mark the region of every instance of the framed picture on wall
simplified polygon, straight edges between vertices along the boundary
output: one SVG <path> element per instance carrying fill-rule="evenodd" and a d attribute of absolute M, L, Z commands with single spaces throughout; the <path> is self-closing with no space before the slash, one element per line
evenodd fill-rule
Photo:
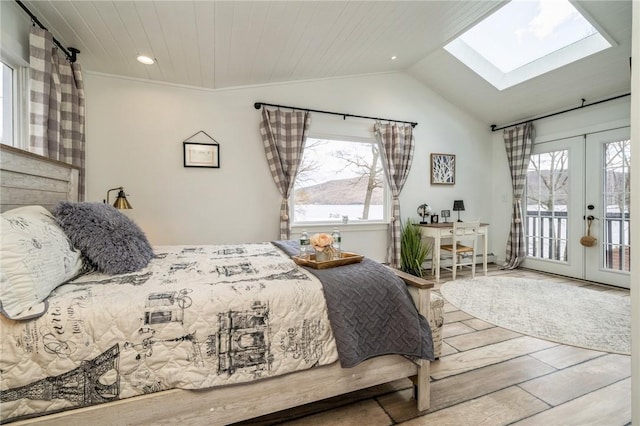
<path fill-rule="evenodd" d="M 431 184 L 455 185 L 455 155 L 451 154 L 431 153 Z"/>
<path fill-rule="evenodd" d="M 184 148 L 184 167 L 195 167 L 216 168 L 220 168 L 219 145 L 214 144 L 187 142 L 183 142 Z"/>

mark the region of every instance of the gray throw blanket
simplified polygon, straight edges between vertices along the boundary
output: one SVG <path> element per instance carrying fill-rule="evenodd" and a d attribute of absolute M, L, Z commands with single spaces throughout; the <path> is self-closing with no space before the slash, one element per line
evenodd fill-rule
<path fill-rule="evenodd" d="M 307 267 L 322 283 L 333 333 L 336 340 L 339 358 L 342 367 L 352 367 L 367 359 L 381 355 L 396 354 L 430 360 L 434 360 L 431 330 L 426 319 L 418 313 L 404 282 L 385 266 L 365 257 L 360 263 L 319 270 Z M 299 253 L 298 243 L 294 241 L 276 241 L 272 243 L 289 255 L 294 256 Z"/>

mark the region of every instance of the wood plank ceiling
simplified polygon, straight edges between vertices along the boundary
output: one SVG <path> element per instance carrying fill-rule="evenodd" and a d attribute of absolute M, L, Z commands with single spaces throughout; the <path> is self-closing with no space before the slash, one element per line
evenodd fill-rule
<path fill-rule="evenodd" d="M 557 88 L 573 84 L 578 98 L 618 94 L 628 89 L 628 60 L 631 34 L 630 1 L 590 1 L 585 4 L 598 13 L 620 45 L 615 54 L 603 55 L 607 61 L 593 63 L 598 75 L 613 76 L 604 87 L 594 91 L 593 82 L 577 80 L 575 72 L 560 74 L 565 81 L 545 82 L 545 89 L 532 85 L 541 95 L 538 109 L 523 100 L 533 91 L 525 83 L 515 96 L 494 89 L 443 50 L 442 46 L 476 22 L 499 8 L 505 2 L 457 1 L 108 1 L 31 0 L 24 3 L 65 45 L 80 49 L 79 61 L 85 70 L 213 89 L 375 73 L 404 71 L 485 122 L 504 121 L 536 113 L 539 108 L 560 108 Z M 136 54 L 145 54 L 158 60 L 155 65 L 146 66 L 135 61 Z M 622 59 L 627 61 L 626 77 L 619 69 Z M 487 107 L 487 98 L 497 105 Z"/>

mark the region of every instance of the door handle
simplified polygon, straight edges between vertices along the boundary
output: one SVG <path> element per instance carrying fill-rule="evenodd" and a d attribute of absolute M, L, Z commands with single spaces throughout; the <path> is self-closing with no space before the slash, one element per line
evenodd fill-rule
<path fill-rule="evenodd" d="M 591 221 L 595 220 L 599 220 L 599 218 L 594 217 L 596 216 L 590 215 L 588 216 L 583 216 L 583 220 L 587 220 Z"/>

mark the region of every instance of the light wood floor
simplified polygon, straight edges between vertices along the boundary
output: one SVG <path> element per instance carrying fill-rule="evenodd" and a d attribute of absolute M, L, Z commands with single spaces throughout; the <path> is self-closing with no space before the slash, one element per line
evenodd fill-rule
<path fill-rule="evenodd" d="M 372 426 L 395 425 L 462 425 L 539 425 L 546 426 L 567 425 L 622 426 L 631 424 L 631 378 L 630 356 L 593 351 L 546 341 L 507 330 L 474 318 L 451 305 L 445 304 L 444 344 L 441 358 L 431 364 L 431 410 L 418 413 L 413 400 L 410 380 L 403 380 L 266 416 L 243 424 L 326 425 L 361 425 Z M 525 270 L 503 271 L 491 264 L 489 275 L 515 276 L 566 282 L 582 286 L 588 285 L 603 291 L 621 291 L 613 288 Z M 443 273 L 439 286 L 451 278 Z M 470 276 L 469 272 L 462 272 L 458 277 Z"/>

